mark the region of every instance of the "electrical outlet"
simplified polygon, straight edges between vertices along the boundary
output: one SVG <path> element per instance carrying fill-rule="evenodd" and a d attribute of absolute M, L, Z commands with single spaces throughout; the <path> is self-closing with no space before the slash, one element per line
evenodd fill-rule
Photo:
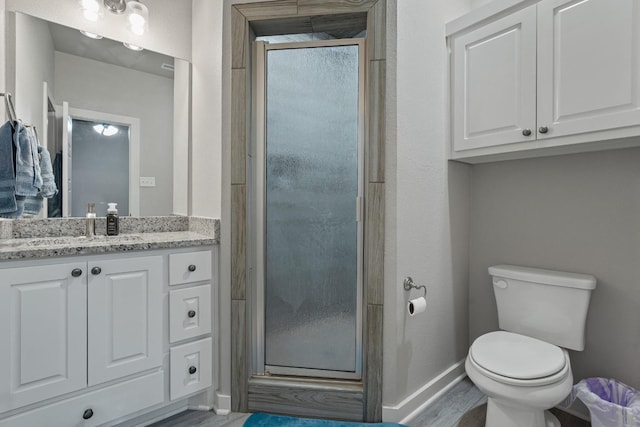
<path fill-rule="evenodd" d="M 155 181 L 155 177 L 140 177 L 140 187 L 155 187 L 156 185 Z"/>

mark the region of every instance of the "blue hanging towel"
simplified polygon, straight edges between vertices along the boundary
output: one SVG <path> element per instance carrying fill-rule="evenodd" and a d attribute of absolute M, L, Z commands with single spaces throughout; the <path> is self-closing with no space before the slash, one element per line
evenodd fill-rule
<path fill-rule="evenodd" d="M 33 132 L 18 122 L 14 133 L 15 159 L 16 184 L 15 189 L 15 194 L 19 196 L 36 196 L 42 185 L 42 180 L 38 156 L 37 145 L 37 141 Z"/>
<path fill-rule="evenodd" d="M 0 129 L 0 217 L 13 218 L 13 215 L 17 210 L 15 195 L 15 161 L 13 143 L 13 128 L 11 122 L 6 122 Z"/>
<path fill-rule="evenodd" d="M 42 209 L 43 203 L 43 198 L 50 198 L 56 195 L 58 191 L 52 166 L 50 154 L 44 147 L 38 146 L 39 161 L 41 173 L 42 181 L 41 189 L 37 196 L 33 197 L 27 197 L 24 206 L 24 215 L 38 215 Z"/>

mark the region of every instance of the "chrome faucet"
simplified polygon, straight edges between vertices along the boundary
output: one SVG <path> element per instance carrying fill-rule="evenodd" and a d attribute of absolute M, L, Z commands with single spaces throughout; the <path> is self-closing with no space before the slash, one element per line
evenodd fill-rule
<path fill-rule="evenodd" d="M 89 238 L 95 236 L 95 224 L 96 218 L 95 207 L 95 203 L 88 203 L 87 208 L 86 218 L 85 231 L 85 237 Z"/>

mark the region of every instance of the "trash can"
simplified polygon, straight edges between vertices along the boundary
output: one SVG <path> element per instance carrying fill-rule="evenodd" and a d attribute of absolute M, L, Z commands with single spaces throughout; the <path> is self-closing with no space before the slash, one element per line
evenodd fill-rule
<path fill-rule="evenodd" d="M 569 406 L 577 397 L 586 405 L 590 412 L 592 427 L 640 427 L 640 392 L 614 379 L 598 378 L 587 378 L 574 385 L 572 393 L 567 399 Z"/>

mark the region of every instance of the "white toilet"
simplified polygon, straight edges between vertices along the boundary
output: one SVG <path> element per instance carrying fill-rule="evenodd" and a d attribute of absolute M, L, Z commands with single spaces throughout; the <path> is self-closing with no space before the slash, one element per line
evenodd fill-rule
<path fill-rule="evenodd" d="M 596 279 L 590 275 L 569 273 L 507 265 L 497 265 L 489 268 L 497 304 L 500 331 L 491 332 L 477 338 L 471 346 L 465 364 L 467 375 L 480 390 L 488 396 L 486 427 L 557 427 L 561 424 L 547 409 L 554 407 L 570 393 L 573 383 L 573 378 L 567 349 L 582 351 L 584 347 L 584 336 L 586 319 L 591 293 L 596 285 Z"/>

